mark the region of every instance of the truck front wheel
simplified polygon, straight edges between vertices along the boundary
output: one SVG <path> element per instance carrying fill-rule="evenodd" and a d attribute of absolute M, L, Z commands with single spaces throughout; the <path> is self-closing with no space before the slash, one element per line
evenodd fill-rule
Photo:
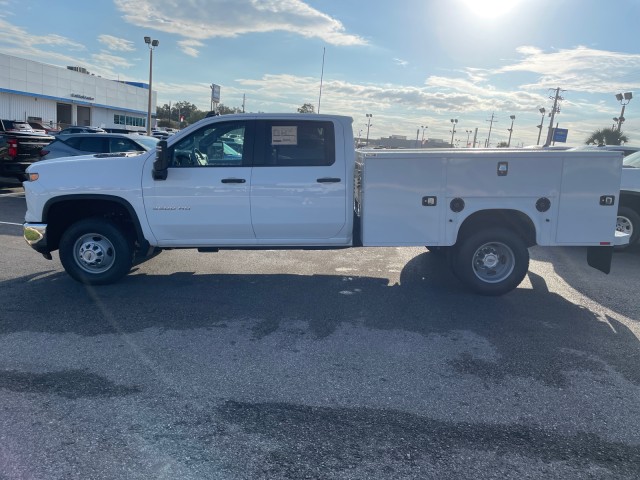
<path fill-rule="evenodd" d="M 133 244 L 123 231 L 114 222 L 101 218 L 88 218 L 72 224 L 63 234 L 60 240 L 59 251 L 61 263 L 70 276 L 81 283 L 92 285 L 100 285 L 112 283 L 120 279 L 130 271 L 133 261 Z"/>
<path fill-rule="evenodd" d="M 526 245 L 520 237 L 507 229 L 499 228 L 494 228 L 478 232 L 463 239 L 456 248 L 452 264 L 454 272 L 463 283 L 476 292 L 485 295 L 495 296 L 507 293 L 516 288 L 523 280 L 528 270 L 529 262 L 529 253 Z"/>

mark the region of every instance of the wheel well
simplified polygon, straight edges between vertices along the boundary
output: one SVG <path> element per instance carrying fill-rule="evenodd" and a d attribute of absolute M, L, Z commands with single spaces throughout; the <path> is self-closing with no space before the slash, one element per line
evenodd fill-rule
<path fill-rule="evenodd" d="M 465 219 L 459 230 L 457 240 L 464 238 L 477 231 L 489 228 L 501 227 L 512 231 L 521 237 L 528 247 L 536 245 L 536 232 L 535 225 L 527 215 L 517 210 L 499 209 L 477 211 Z"/>
<path fill-rule="evenodd" d="M 619 202 L 620 206 L 624 206 L 628 207 L 632 209 L 640 215 L 640 192 L 621 192 L 620 196 L 620 200 Z"/>
<path fill-rule="evenodd" d="M 90 198 L 82 197 L 72 198 L 55 199 L 45 207 L 43 222 L 47 224 L 47 243 L 50 251 L 58 249 L 61 236 L 68 227 L 79 220 L 92 217 L 101 217 L 112 221 L 122 227 L 124 231 L 131 239 L 137 243 L 136 249 L 148 244 L 145 240 L 137 217 L 131 205 L 124 201 L 107 198 Z"/>

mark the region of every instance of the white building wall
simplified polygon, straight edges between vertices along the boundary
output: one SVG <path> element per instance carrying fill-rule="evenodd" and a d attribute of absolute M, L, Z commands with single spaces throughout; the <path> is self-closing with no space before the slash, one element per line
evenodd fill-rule
<path fill-rule="evenodd" d="M 50 100 L 40 99 L 36 97 L 28 97 L 16 95 L 11 95 L 8 115 L 2 117 L 11 120 L 26 120 L 30 117 L 40 117 L 44 122 L 55 121 L 57 112 L 56 109 L 56 102 Z"/>
<path fill-rule="evenodd" d="M 23 120 L 30 116 L 42 118 L 44 122 L 57 121 L 57 103 L 72 104 L 73 122 L 78 118 L 76 114 L 78 105 L 91 107 L 91 121 L 92 125 L 114 126 L 114 114 L 146 118 L 148 97 L 148 90 L 124 83 L 8 55 L 0 54 L 0 118 Z M 156 94 L 152 91 L 152 115 L 155 115 Z"/>

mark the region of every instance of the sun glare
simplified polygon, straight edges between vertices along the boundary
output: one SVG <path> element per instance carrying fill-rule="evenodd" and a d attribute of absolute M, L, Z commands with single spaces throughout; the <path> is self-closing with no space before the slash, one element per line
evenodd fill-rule
<path fill-rule="evenodd" d="M 501 17 L 505 15 L 514 9 L 518 5 L 519 1 L 517 0 L 461 0 L 464 7 L 478 17 L 486 19 Z"/>

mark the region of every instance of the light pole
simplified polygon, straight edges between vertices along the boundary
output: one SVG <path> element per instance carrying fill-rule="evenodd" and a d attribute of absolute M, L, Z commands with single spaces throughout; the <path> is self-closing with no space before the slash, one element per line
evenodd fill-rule
<path fill-rule="evenodd" d="M 616 99 L 621 103 L 622 107 L 621 113 L 618 119 L 617 129 L 620 133 L 622 122 L 623 124 L 625 120 L 624 115 L 626 105 L 629 103 L 632 98 L 632 92 L 625 92 L 624 94 L 620 93 L 616 94 Z"/>
<path fill-rule="evenodd" d="M 546 111 L 544 107 L 543 107 L 539 109 L 539 111 L 542 115 L 541 121 L 540 125 L 536 126 L 539 128 L 539 133 L 537 143 L 536 145 L 539 145 L 541 134 L 541 132 L 543 128 L 544 120 Z"/>
<path fill-rule="evenodd" d="M 428 129 L 428 126 L 421 126 L 422 130 L 421 147 L 422 149 L 424 146 L 424 138 L 425 130 Z"/>
<path fill-rule="evenodd" d="M 451 141 L 451 147 L 453 147 L 454 136 L 456 132 L 456 124 L 458 123 L 458 119 L 450 119 L 450 121 L 452 124 L 452 129 L 451 134 L 452 132 Z"/>
<path fill-rule="evenodd" d="M 465 132 L 467 135 L 467 140 L 466 147 L 469 148 L 470 142 L 469 143 L 470 134 L 474 132 L 471 130 L 465 130 Z"/>
<path fill-rule="evenodd" d="M 366 114 L 367 119 L 367 131 L 366 144 L 368 147 L 369 143 L 369 132 L 371 124 L 371 118 L 374 116 L 371 114 Z"/>
<path fill-rule="evenodd" d="M 508 130 L 509 132 L 509 136 L 507 148 L 511 147 L 510 146 L 511 139 L 513 130 L 514 121 L 516 117 L 514 116 L 516 115 L 510 115 L 511 122 L 511 126 Z"/>
<path fill-rule="evenodd" d="M 145 42 L 148 46 L 150 54 L 149 67 L 149 87 L 148 100 L 147 123 L 147 135 L 151 135 L 151 122 L 152 100 L 152 73 L 153 53 L 153 49 L 159 45 L 159 41 L 154 39 L 152 40 L 150 36 L 145 36 L 144 39 Z"/>

